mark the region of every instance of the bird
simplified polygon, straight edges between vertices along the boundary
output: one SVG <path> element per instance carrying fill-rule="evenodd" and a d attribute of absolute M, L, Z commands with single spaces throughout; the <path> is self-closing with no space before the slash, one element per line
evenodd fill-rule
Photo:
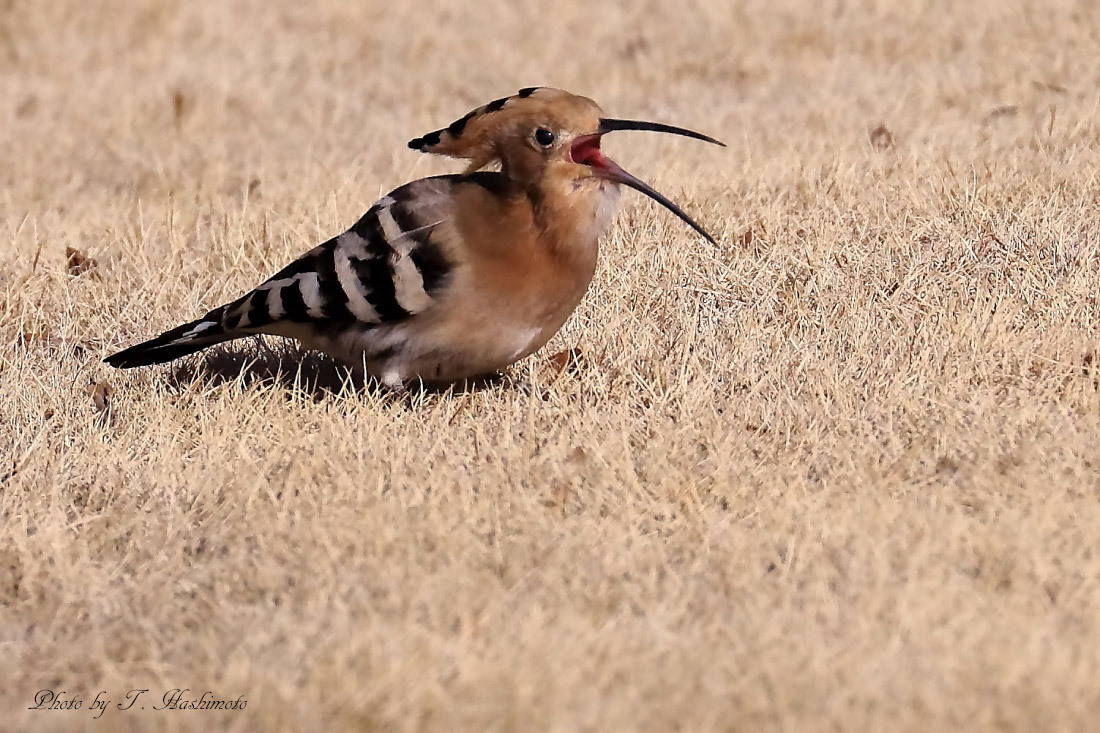
<path fill-rule="evenodd" d="M 609 118 L 592 99 L 549 87 L 528 87 L 474 109 L 449 125 L 409 141 L 412 150 L 469 161 L 463 173 L 431 176 L 412 181 L 381 197 L 351 228 L 305 253 L 249 292 L 195 320 L 103 359 L 110 366 L 125 369 L 168 362 L 224 342 L 256 334 L 297 339 L 304 348 L 321 351 L 366 373 L 397 393 L 414 384 L 448 384 L 495 374 L 540 349 L 562 327 L 584 296 L 595 274 L 599 239 L 608 231 L 619 202 L 621 185 L 637 190 L 664 206 L 712 244 L 715 239 L 673 202 L 605 156 L 601 150 L 602 136 L 614 131 L 650 131 L 684 136 L 722 146 L 721 142 L 700 132 L 661 123 Z"/>

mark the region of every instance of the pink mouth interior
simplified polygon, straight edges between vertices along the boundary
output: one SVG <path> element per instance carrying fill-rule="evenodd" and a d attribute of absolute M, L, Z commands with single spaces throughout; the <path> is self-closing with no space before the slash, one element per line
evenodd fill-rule
<path fill-rule="evenodd" d="M 586 135 L 575 139 L 571 147 L 571 155 L 573 162 L 590 166 L 596 168 L 607 168 L 608 161 L 602 154 L 600 147 L 600 135 Z"/>

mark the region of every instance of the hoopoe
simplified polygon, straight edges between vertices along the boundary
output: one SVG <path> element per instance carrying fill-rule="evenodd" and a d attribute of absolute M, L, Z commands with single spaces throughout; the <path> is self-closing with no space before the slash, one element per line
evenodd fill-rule
<path fill-rule="evenodd" d="M 494 373 L 537 351 L 560 329 L 586 292 L 595 272 L 598 239 L 607 231 L 618 204 L 620 184 L 636 189 L 666 207 L 713 244 L 713 238 L 675 204 L 601 154 L 601 136 L 618 130 L 646 130 L 683 135 L 723 146 L 706 135 L 666 124 L 606 118 L 593 100 L 552 88 L 532 87 L 477 108 L 446 127 L 408 142 L 411 149 L 469 160 L 466 173 L 427 177 L 401 186 L 376 202 L 349 230 L 307 252 L 252 291 L 194 321 L 106 358 L 106 363 L 123 369 L 167 362 L 219 343 L 260 333 L 290 338 L 365 370 L 391 389 L 402 390 L 409 382 L 445 383 Z M 499 162 L 499 172 L 480 170 Z"/>

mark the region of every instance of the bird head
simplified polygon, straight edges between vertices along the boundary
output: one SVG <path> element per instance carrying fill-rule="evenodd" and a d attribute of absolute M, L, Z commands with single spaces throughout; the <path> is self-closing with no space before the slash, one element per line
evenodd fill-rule
<path fill-rule="evenodd" d="M 521 183 L 534 184 L 555 176 L 568 180 L 598 179 L 626 185 L 650 197 L 674 213 L 709 241 L 715 242 L 710 235 L 675 204 L 650 186 L 627 172 L 601 152 L 600 146 L 603 135 L 613 131 L 630 130 L 662 132 L 689 137 L 723 146 L 721 142 L 697 132 L 661 123 L 607 118 L 593 100 L 557 89 L 529 86 L 514 96 L 501 98 L 475 109 L 446 127 L 410 141 L 408 147 L 425 152 L 470 160 L 470 171 L 499 160 L 503 173 Z"/>

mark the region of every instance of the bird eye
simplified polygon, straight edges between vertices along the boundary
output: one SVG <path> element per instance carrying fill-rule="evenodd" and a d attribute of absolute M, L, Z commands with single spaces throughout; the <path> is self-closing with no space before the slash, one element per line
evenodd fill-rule
<path fill-rule="evenodd" d="M 538 144 L 544 147 L 548 147 L 553 144 L 555 137 L 554 133 L 550 130 L 545 128 L 538 128 L 535 133 L 535 139 Z"/>

